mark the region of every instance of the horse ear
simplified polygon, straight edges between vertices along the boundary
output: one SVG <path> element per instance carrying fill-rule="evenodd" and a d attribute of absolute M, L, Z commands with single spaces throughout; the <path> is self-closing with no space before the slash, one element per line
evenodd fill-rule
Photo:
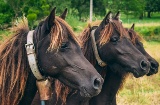
<path fill-rule="evenodd" d="M 112 21 L 112 14 L 110 10 L 108 13 L 100 24 L 99 27 L 102 28 L 106 25 L 111 21 Z"/>
<path fill-rule="evenodd" d="M 134 28 L 135 24 L 133 23 L 130 29 L 134 30 Z"/>
<path fill-rule="evenodd" d="M 115 19 L 122 23 L 122 20 L 120 18 L 120 11 L 118 11 L 114 18 Z"/>
<path fill-rule="evenodd" d="M 47 28 L 49 31 L 54 24 L 55 17 L 56 7 L 54 7 L 50 14 L 47 18 L 46 20 L 47 22 Z"/>
<path fill-rule="evenodd" d="M 114 18 L 118 20 L 120 20 L 120 11 L 118 11 Z"/>
<path fill-rule="evenodd" d="M 67 11 L 67 7 L 62 14 L 59 16 L 64 20 L 65 20 L 68 10 Z"/>
<path fill-rule="evenodd" d="M 112 21 L 112 14 L 110 10 L 107 15 L 105 17 L 102 22 L 104 21 L 105 23 L 105 25 L 109 23 L 109 21 Z"/>

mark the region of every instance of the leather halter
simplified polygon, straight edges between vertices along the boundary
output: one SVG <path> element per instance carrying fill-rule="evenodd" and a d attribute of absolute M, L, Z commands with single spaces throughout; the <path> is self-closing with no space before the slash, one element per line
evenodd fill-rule
<path fill-rule="evenodd" d="M 33 41 L 33 34 L 34 30 L 31 31 L 30 30 L 27 36 L 27 44 L 25 44 L 25 46 L 27 54 L 29 64 L 32 72 L 38 81 L 39 80 L 43 80 L 46 78 L 42 76 L 38 68 L 37 64 L 37 60 L 35 52 L 35 49 Z"/>
<path fill-rule="evenodd" d="M 94 54 L 96 59 L 98 63 L 101 67 L 105 67 L 107 64 L 103 61 L 101 59 L 98 53 L 97 47 L 94 34 L 96 29 L 95 29 L 91 31 L 91 40 Z"/>

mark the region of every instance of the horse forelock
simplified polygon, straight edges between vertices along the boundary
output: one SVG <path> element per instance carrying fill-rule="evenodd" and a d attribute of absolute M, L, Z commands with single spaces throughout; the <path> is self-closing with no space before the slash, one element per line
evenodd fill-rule
<path fill-rule="evenodd" d="M 0 88 L 1 105 L 14 105 L 18 104 L 23 95 L 29 70 L 29 66 L 27 60 L 27 55 L 25 50 L 25 46 L 27 34 L 29 30 L 28 26 L 28 22 L 27 19 L 23 18 L 22 19 L 17 25 L 18 26 L 14 26 L 12 29 L 14 32 L 14 34 L 6 41 L 0 46 L 0 75 L 1 79 Z"/>
<path fill-rule="evenodd" d="M 54 25 L 51 29 L 51 33 L 50 31 L 51 37 L 51 42 L 49 47 L 48 50 L 51 51 L 55 49 L 57 49 L 57 51 L 60 47 L 62 43 L 65 39 L 67 36 L 64 36 L 65 32 L 64 33 L 65 28 L 64 30 L 63 27 L 66 28 L 66 32 L 69 32 L 67 33 L 78 45 L 79 43 L 79 42 L 75 35 L 75 34 L 72 29 L 68 24 L 67 22 L 62 19 L 58 17 L 56 17 L 54 21 Z"/>
<path fill-rule="evenodd" d="M 105 24 L 105 28 L 100 32 L 100 37 L 99 42 L 100 46 L 102 46 L 107 43 L 109 42 L 110 38 L 112 35 L 115 29 L 120 35 L 120 38 L 128 34 L 127 32 L 119 21 L 115 20 L 111 20 L 113 21 L 109 21 L 109 22 L 106 26 Z"/>

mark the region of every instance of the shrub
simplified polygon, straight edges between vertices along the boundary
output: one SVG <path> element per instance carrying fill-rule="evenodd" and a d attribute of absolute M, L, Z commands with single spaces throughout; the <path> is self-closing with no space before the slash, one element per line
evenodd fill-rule
<path fill-rule="evenodd" d="M 139 32 L 142 36 L 143 34 L 144 39 L 148 41 L 156 41 L 160 42 L 160 26 L 155 26 L 157 27 L 153 26 L 155 27 L 136 27 L 136 32 Z"/>
<path fill-rule="evenodd" d="M 34 22 L 37 18 L 37 14 L 33 13 L 30 14 L 29 15 L 28 13 L 27 18 L 29 22 L 29 26 L 31 26 L 31 30 L 33 28 L 34 24 Z"/>

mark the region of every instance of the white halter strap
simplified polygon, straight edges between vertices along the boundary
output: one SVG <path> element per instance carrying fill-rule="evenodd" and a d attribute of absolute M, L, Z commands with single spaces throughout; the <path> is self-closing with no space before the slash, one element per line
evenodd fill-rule
<path fill-rule="evenodd" d="M 35 49 L 33 41 L 33 34 L 34 30 L 31 31 L 30 30 L 27 36 L 27 44 L 25 44 L 25 46 L 27 54 L 29 64 L 32 72 L 38 81 L 39 80 L 43 80 L 46 78 L 42 76 L 38 68 L 37 64 L 37 60 L 35 52 Z"/>

